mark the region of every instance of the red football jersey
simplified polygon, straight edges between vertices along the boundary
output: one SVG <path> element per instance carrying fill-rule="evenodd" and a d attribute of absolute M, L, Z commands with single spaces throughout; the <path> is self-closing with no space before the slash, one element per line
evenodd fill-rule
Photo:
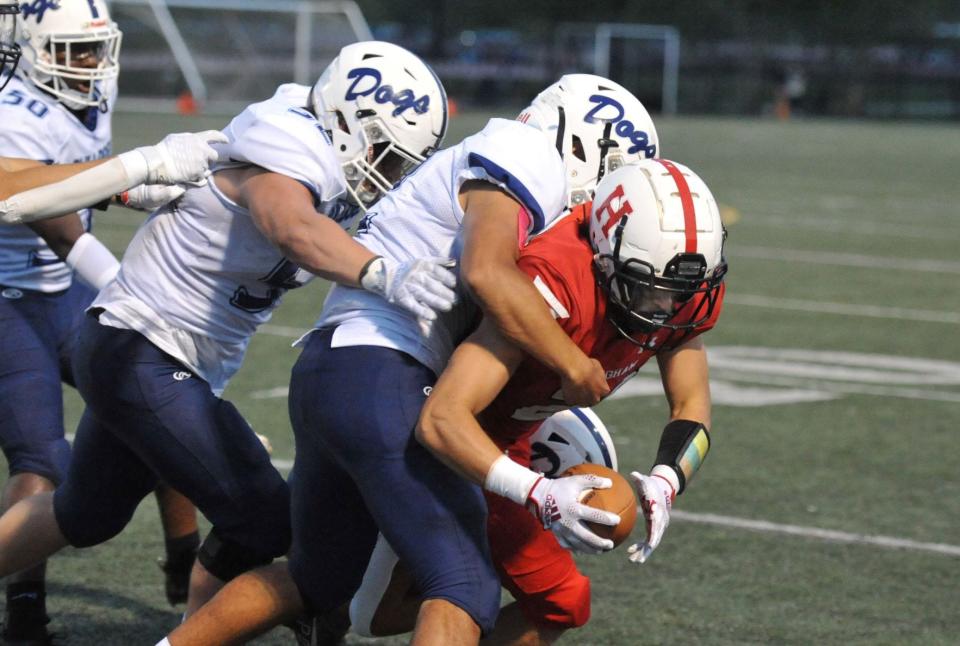
<path fill-rule="evenodd" d="M 558 323 L 584 353 L 600 362 L 604 369 L 611 392 L 632 376 L 656 353 L 676 340 L 677 333 L 664 329 L 634 338 L 643 344 L 638 346 L 624 338 L 606 318 L 607 299 L 594 274 L 593 253 L 585 220 L 590 211 L 590 203 L 579 207 L 548 230 L 535 238 L 522 250 L 518 265 L 530 277 L 553 311 Z M 525 464 L 529 464 L 529 444 L 522 441 L 529 437 L 548 416 L 569 407 L 562 399 L 559 376 L 529 356 L 521 364 L 501 393 L 479 417 L 482 426 L 501 448 L 510 450 L 511 457 Z M 707 321 L 682 337 L 684 342 L 712 328 L 721 312 L 724 289 L 722 284 L 715 308 Z M 677 316 L 690 316 L 699 311 L 704 295 L 698 294 L 680 310 Z"/>

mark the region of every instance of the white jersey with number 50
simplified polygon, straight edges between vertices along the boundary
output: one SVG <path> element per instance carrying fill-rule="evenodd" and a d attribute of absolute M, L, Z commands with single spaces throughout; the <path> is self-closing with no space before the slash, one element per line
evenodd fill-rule
<path fill-rule="evenodd" d="M 431 257 L 459 258 L 462 250 L 462 222 L 464 215 L 458 199 L 461 186 L 468 180 L 488 181 L 502 188 L 521 203 L 519 243 L 527 236 L 539 233 L 562 214 L 567 193 L 565 168 L 560 155 L 547 136 L 532 127 L 516 121 L 492 119 L 483 130 L 455 146 L 436 153 L 374 205 L 359 226 L 356 240 L 375 253 L 399 261 Z M 456 345 L 474 322 L 477 311 L 459 285 L 459 305 L 435 321 L 426 337 L 422 335 L 415 316 L 368 291 L 336 285 L 330 293 L 316 327 L 337 327 L 332 340 L 333 346 L 372 345 L 397 349 L 410 355 L 439 374 Z"/>
<path fill-rule="evenodd" d="M 208 381 L 215 392 L 220 392 L 239 367 L 249 341 L 258 326 L 269 319 L 285 290 L 302 285 L 311 276 L 287 259 L 260 232 L 247 210 L 228 199 L 211 179 L 205 186 L 189 189 L 181 199 L 154 212 L 137 233 L 124 255 L 117 279 L 102 291 L 91 307 L 104 308 L 99 320 L 106 325 L 136 330 Z M 225 168 L 256 165 L 299 181 L 311 192 L 317 209 L 349 228 L 355 209 L 345 208 L 338 199 L 346 191 L 343 175 L 327 136 L 314 115 L 305 108 L 309 87 L 291 84 L 280 87 L 272 99 L 249 106 L 223 130 L 230 140 L 219 149 L 222 161 L 214 169 L 214 173 Z"/>
<path fill-rule="evenodd" d="M 35 160 L 50 164 L 74 163 L 98 159 L 110 155 L 112 107 L 116 98 L 116 84 L 111 82 L 106 85 L 103 108 L 93 107 L 75 113 L 69 110 L 50 95 L 15 76 L 0 94 L 0 156 Z M 25 224 L 0 226 L 0 285 L 50 293 L 65 290 L 71 285 L 73 271 L 54 254 L 44 240 Z M 90 230 L 90 209 L 83 209 L 79 213 L 85 229 Z"/>

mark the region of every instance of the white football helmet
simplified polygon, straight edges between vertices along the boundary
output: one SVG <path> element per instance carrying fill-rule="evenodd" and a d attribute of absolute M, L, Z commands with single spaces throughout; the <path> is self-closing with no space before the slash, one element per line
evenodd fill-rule
<path fill-rule="evenodd" d="M 520 113 L 518 120 L 536 127 L 551 137 L 563 159 L 567 170 L 569 187 L 568 206 L 574 206 L 591 200 L 597 184 L 604 175 L 627 163 L 658 156 L 659 152 L 657 133 L 648 112 L 637 98 L 619 84 L 599 76 L 588 74 L 569 74 L 541 92 L 527 108 Z"/>
<path fill-rule="evenodd" d="M 22 68 L 28 79 L 72 110 L 77 110 L 100 104 L 104 93 L 99 85 L 117 78 L 119 71 L 119 53 L 122 35 L 115 22 L 111 20 L 105 0 L 35 0 L 22 3 L 20 43 L 23 51 Z"/>
<path fill-rule="evenodd" d="M 604 424 L 590 408 L 572 408 L 554 414 L 545 420 L 540 427 L 531 437 L 531 468 L 550 478 L 557 477 L 573 466 L 583 463 L 599 464 L 617 471 L 618 465 L 616 451 L 611 437 Z"/>
<path fill-rule="evenodd" d="M 0 0 L 0 92 L 6 86 L 13 74 L 18 64 L 21 54 L 20 48 L 16 41 L 17 16 L 19 12 L 18 0 Z"/>
<path fill-rule="evenodd" d="M 378 41 L 365 41 L 346 46 L 325 70 L 311 91 L 311 107 L 328 132 L 344 173 L 352 200 L 364 210 L 407 173 L 439 148 L 447 129 L 447 99 L 444 88 L 430 67 L 414 54 L 396 45 Z"/>
<path fill-rule="evenodd" d="M 648 333 L 658 328 L 689 330 L 703 323 L 712 315 L 727 267 L 723 252 L 725 233 L 716 201 L 704 181 L 684 165 L 666 160 L 652 159 L 623 167 L 606 176 L 598 185 L 589 221 L 590 237 L 600 282 L 607 293 L 612 323 L 630 340 L 635 333 Z M 680 318 L 675 316 L 692 297 L 703 294 L 697 306 Z"/>

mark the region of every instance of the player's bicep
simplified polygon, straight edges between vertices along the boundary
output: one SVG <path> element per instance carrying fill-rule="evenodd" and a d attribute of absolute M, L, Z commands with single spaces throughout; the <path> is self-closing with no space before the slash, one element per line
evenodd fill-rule
<path fill-rule="evenodd" d="M 286 176 L 263 169 L 253 169 L 247 173 L 240 187 L 240 197 L 246 205 L 255 224 L 264 236 L 274 244 L 280 246 L 285 245 L 287 236 L 297 232 L 299 221 L 308 214 L 315 214 L 311 192 L 298 181 Z"/>
<path fill-rule="evenodd" d="M 484 320 L 476 331 L 458 346 L 433 390 L 431 397 L 456 403 L 473 414 L 478 413 L 488 406 L 504 387 L 524 357 L 523 351 L 502 336 L 492 321 Z"/>
<path fill-rule="evenodd" d="M 710 426 L 711 403 L 709 385 L 709 372 L 705 345 L 700 337 L 696 337 L 675 349 L 658 354 L 658 362 L 665 393 L 671 409 L 671 418 L 695 420 Z"/>
<path fill-rule="evenodd" d="M 519 251 L 518 230 L 521 205 L 506 192 L 490 183 L 482 181 L 465 182 L 461 195 L 464 203 L 464 249 L 461 259 L 461 271 L 469 284 L 471 278 L 485 273 L 492 267 L 505 264 L 515 264 Z"/>

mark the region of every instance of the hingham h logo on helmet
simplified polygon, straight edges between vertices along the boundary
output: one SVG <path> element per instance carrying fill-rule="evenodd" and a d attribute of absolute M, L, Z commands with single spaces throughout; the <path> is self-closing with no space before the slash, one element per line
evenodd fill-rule
<path fill-rule="evenodd" d="M 611 228 L 625 216 L 634 213 L 630 204 L 624 197 L 624 189 L 622 184 L 618 184 L 617 186 L 596 210 L 595 216 L 599 224 L 601 223 L 603 234 L 609 236 L 609 229 Z M 618 200 L 616 210 L 612 204 L 614 199 Z M 603 220 L 603 214 L 607 214 L 607 218 L 605 222 Z"/>
<path fill-rule="evenodd" d="M 418 114 L 424 114 L 428 111 L 430 103 L 429 96 L 424 95 L 417 99 L 411 89 L 405 89 L 395 93 L 391 85 L 381 85 L 382 77 L 378 70 L 371 68 L 356 68 L 349 71 L 346 76 L 353 81 L 347 90 L 344 98 L 348 101 L 374 93 L 374 100 L 380 104 L 392 103 L 396 107 L 391 115 L 398 116 L 408 109 L 412 109 Z M 369 79 L 368 87 L 358 90 L 357 88 L 365 79 Z"/>
<path fill-rule="evenodd" d="M 625 108 L 615 99 L 606 95 L 594 94 L 589 97 L 589 102 L 598 104 L 584 116 L 584 121 L 588 123 L 594 123 L 598 120 L 615 124 L 614 129 L 617 135 L 630 140 L 633 145 L 627 150 L 627 154 L 635 154 L 643 151 L 648 158 L 656 155 L 656 145 L 650 143 L 648 133 L 637 129 L 633 122 L 625 118 Z M 609 115 L 611 110 L 616 112 L 611 116 L 605 116 L 598 114 L 606 108 L 610 109 L 605 113 Z"/>

